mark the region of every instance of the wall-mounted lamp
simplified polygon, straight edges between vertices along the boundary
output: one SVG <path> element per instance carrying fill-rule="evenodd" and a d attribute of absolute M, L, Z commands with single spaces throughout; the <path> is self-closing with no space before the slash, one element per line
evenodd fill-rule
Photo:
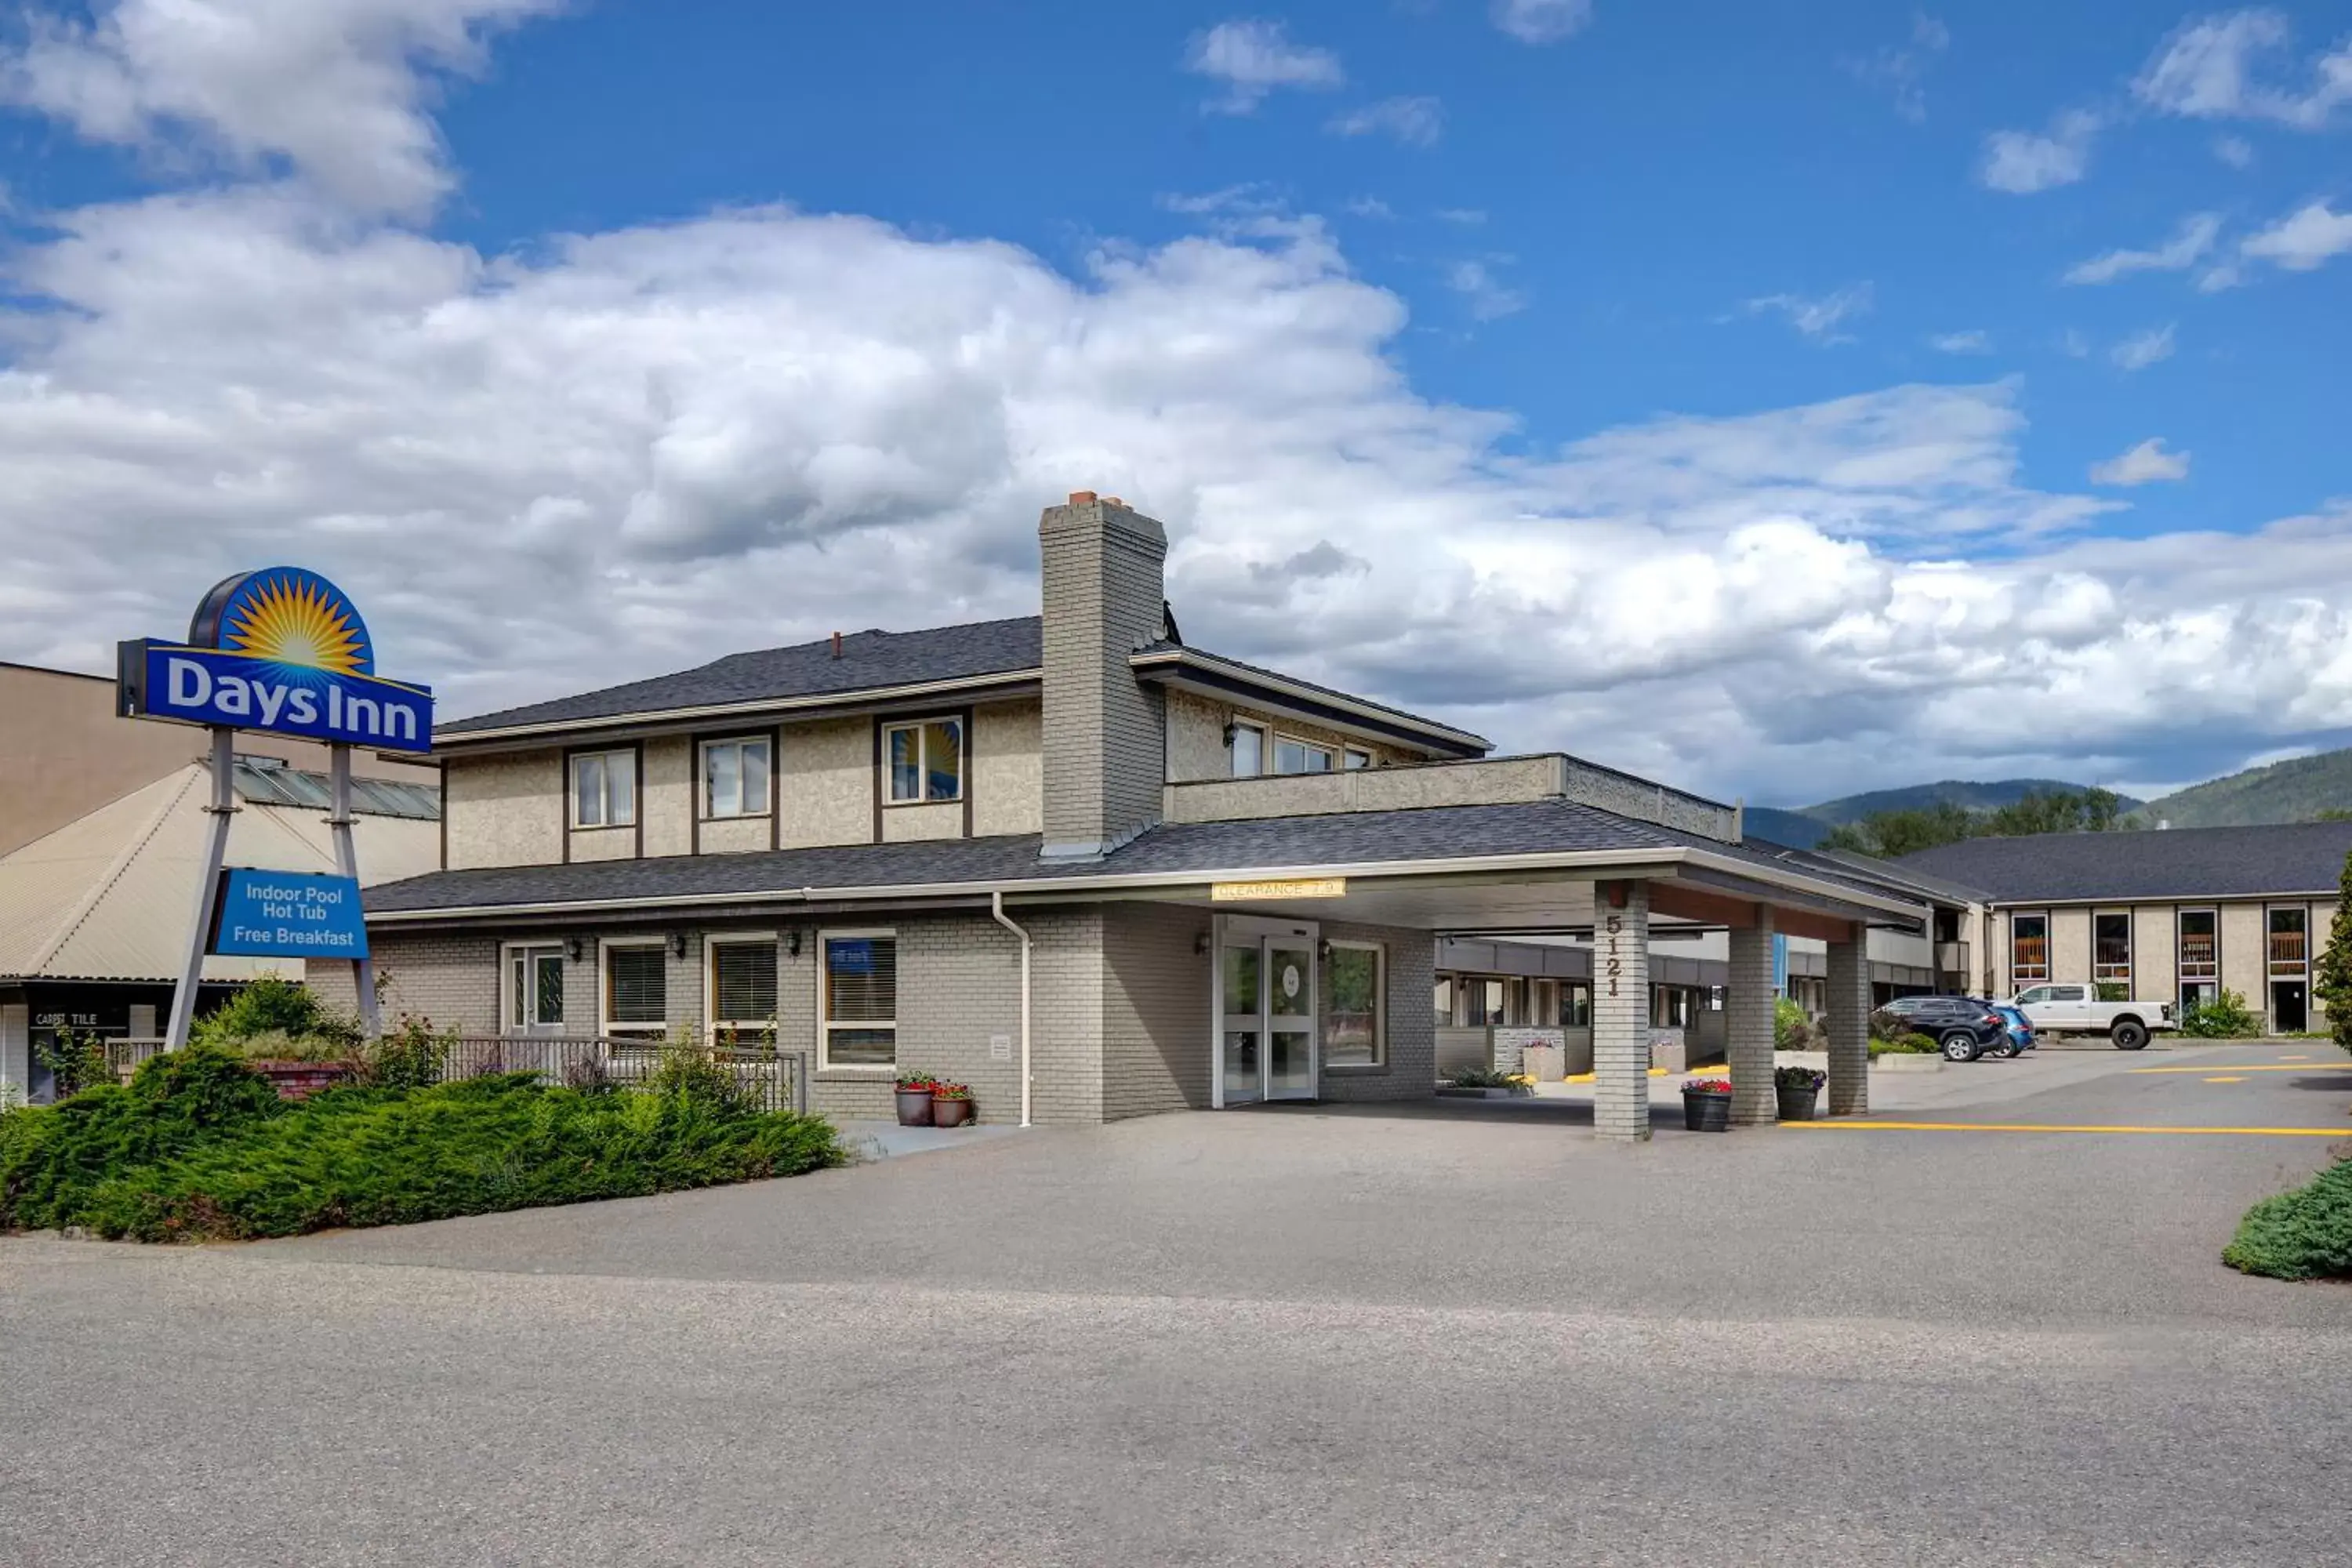
<path fill-rule="evenodd" d="M 1319 942 L 1318 950 L 1318 962 L 1328 964 L 1330 960 L 1332 952 L 1332 943 L 1326 938 Z"/>
<path fill-rule="evenodd" d="M 802 948 L 802 933 L 795 928 L 787 932 L 786 944 L 788 954 L 795 959 L 800 955 Z"/>
<path fill-rule="evenodd" d="M 571 962 L 577 963 L 582 961 L 583 954 L 583 943 L 581 938 L 574 936 L 568 940 L 568 955 Z"/>
<path fill-rule="evenodd" d="M 1193 950 L 1196 956 L 1207 956 L 1210 947 L 1210 935 L 1205 931 L 1197 933 Z"/>
<path fill-rule="evenodd" d="M 674 958 L 683 959 L 686 955 L 688 944 L 688 935 L 682 931 L 673 931 L 669 938 L 669 947 L 671 954 Z"/>
<path fill-rule="evenodd" d="M 1230 720 L 1223 726 L 1223 743 L 1229 750 L 1234 746 L 1237 730 L 1237 723 Z"/>

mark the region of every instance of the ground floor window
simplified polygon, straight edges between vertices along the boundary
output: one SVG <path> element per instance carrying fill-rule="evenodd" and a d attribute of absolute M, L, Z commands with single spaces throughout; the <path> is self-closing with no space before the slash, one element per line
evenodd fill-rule
<path fill-rule="evenodd" d="M 1586 982 L 1568 982 L 1562 984 L 1562 1000 L 1560 1023 L 1567 1027 L 1590 1027 L 1591 1024 L 1591 987 Z"/>
<path fill-rule="evenodd" d="M 1436 978 L 1433 996 L 1433 1022 L 1437 1027 L 1451 1027 L 1455 1022 L 1455 1003 L 1456 984 L 1453 976 L 1446 975 Z"/>
<path fill-rule="evenodd" d="M 604 1015 L 602 1033 L 609 1036 L 661 1037 L 667 1026 L 666 945 L 657 941 L 640 944 L 606 944 L 602 950 L 604 968 Z"/>
<path fill-rule="evenodd" d="M 712 1039 L 751 1043 L 773 1027 L 778 1011 L 778 967 L 776 942 L 772 935 L 714 938 L 708 943 L 707 1019 Z"/>
<path fill-rule="evenodd" d="M 1693 988 L 1672 985 L 1660 985 L 1653 987 L 1652 1023 L 1654 1027 L 1689 1027 L 1694 1021 L 1697 992 Z"/>
<path fill-rule="evenodd" d="M 896 1065 L 896 998 L 897 956 L 895 933 L 887 931 L 828 932 L 822 935 L 821 996 L 821 1068 L 888 1068 Z"/>
<path fill-rule="evenodd" d="M 2011 972 L 2013 984 L 2020 984 L 2049 978 L 2049 937 L 2047 915 L 2018 913 L 2011 916 Z"/>
<path fill-rule="evenodd" d="M 2184 981 L 2179 985 L 2179 1011 L 2185 1015 L 2189 1009 L 2208 1005 L 2218 1000 L 2218 983 L 2213 981 Z"/>
<path fill-rule="evenodd" d="M 1323 1064 L 1328 1067 L 1376 1067 L 1385 1060 L 1382 998 L 1384 953 L 1379 944 L 1332 940 L 1325 964 L 1328 998 L 1322 1019 Z"/>

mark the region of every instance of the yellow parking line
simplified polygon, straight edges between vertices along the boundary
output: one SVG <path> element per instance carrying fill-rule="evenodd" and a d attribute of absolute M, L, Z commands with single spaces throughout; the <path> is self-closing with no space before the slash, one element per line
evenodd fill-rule
<path fill-rule="evenodd" d="M 2323 1137 L 2338 1138 L 2347 1136 L 2346 1128 L 2305 1128 L 2071 1124 L 1991 1123 L 1832 1120 L 1810 1121 L 1781 1121 L 1777 1126 L 1796 1129 L 1823 1129 L 2145 1134 L 2201 1134 Z"/>
<path fill-rule="evenodd" d="M 2308 1064 L 2290 1065 L 2266 1064 L 2229 1064 L 2230 1070 L 2236 1072 L 2275 1072 L 2330 1070 L 2325 1068 L 2315 1068 Z M 2208 1064 L 2201 1067 L 2179 1066 L 2126 1069 L 2131 1075 L 2168 1074 L 2199 1074 L 2211 1072 L 2217 1064 Z M 2343 1065 L 2347 1070 L 2352 1070 L 2352 1060 Z"/>
<path fill-rule="evenodd" d="M 2308 1055 L 2292 1055 L 2281 1057 L 2281 1061 L 2296 1062 L 2304 1062 L 2311 1059 Z"/>
<path fill-rule="evenodd" d="M 2232 1076 L 2218 1076 L 2206 1078 L 2202 1081 L 2209 1083 L 2238 1083 L 2246 1081 L 2242 1076 L 2231 1075 Z"/>

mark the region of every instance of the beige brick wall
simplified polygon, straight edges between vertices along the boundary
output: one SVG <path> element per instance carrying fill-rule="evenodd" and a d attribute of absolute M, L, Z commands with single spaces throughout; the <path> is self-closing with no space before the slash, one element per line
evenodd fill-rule
<path fill-rule="evenodd" d="M 450 758 L 445 763 L 444 792 L 449 868 L 557 863 L 562 857 L 564 784 L 561 751 L 553 748 L 528 752 L 478 758 Z"/>
<path fill-rule="evenodd" d="M 2134 999 L 2170 1003 L 2178 1001 L 2177 945 L 2178 927 L 2173 905 L 2138 905 L 2132 910 L 2133 975 L 2131 991 Z"/>
<path fill-rule="evenodd" d="M 1139 683 L 1127 661 L 1135 648 L 1155 637 L 1162 624 L 1164 535 L 1157 521 L 1109 502 L 1091 501 L 1045 509 L 1040 524 L 1044 632 L 1045 834 L 1049 849 L 1091 853 L 1157 819 L 1163 770 L 1164 713 L 1159 690 Z"/>
<path fill-rule="evenodd" d="M 639 810 L 644 821 L 643 853 L 647 857 L 689 854 L 693 847 L 695 802 L 693 742 L 687 736 L 652 738 L 644 743 L 644 777 L 640 783 Z"/>
<path fill-rule="evenodd" d="M 499 937 L 486 933 L 392 933 L 373 931 L 369 940 L 381 988 L 383 1020 L 390 1026 L 404 1014 L 428 1019 L 435 1026 L 471 1034 L 498 1033 L 499 1019 Z M 351 964 L 323 963 L 311 966 L 305 983 L 329 1005 L 349 1013 L 357 1009 Z"/>
<path fill-rule="evenodd" d="M 1107 1120 L 1210 1105 L 1213 1037 L 1210 1020 L 1212 958 L 1194 951 L 1210 929 L 1210 914 L 1199 907 L 1117 903 L 1105 910 L 1106 981 L 1103 1030 L 1103 1117 Z"/>
<path fill-rule="evenodd" d="M 2093 979 L 2091 935 L 2092 930 L 2091 911 L 2084 907 L 2053 909 L 2050 912 L 2052 950 L 2050 980 L 2061 982 L 2085 983 Z"/>
<path fill-rule="evenodd" d="M 1384 982 L 1382 998 L 1385 1059 L 1381 1068 L 1327 1069 L 1320 1074 L 1320 1098 L 1336 1101 L 1381 1101 L 1431 1098 L 1436 1077 L 1434 1025 L 1431 1003 L 1434 975 L 1434 940 L 1429 931 L 1333 921 L 1322 923 L 1321 938 L 1378 942 L 1383 947 Z M 1319 1005 L 1328 1005 L 1328 984 Z"/>
<path fill-rule="evenodd" d="M 780 841 L 785 847 L 868 843 L 874 839 L 873 817 L 877 783 L 874 757 L 874 723 L 869 718 L 851 718 L 785 725 L 778 781 L 781 811 Z"/>
<path fill-rule="evenodd" d="M 2240 992 L 2253 1011 L 2267 1016 L 2269 1003 L 2264 906 L 2257 901 L 2221 904 L 2219 912 L 2221 985 L 2225 989 Z"/>
<path fill-rule="evenodd" d="M 983 705 L 974 709 L 970 785 L 973 805 L 972 832 L 981 837 L 1039 833 L 1043 826 L 1042 703 L 1034 699 L 1023 701 Z"/>

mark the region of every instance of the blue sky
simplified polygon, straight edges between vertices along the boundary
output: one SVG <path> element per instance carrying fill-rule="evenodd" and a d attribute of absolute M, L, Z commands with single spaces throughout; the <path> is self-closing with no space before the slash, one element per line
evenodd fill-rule
<path fill-rule="evenodd" d="M 1200 640 L 1464 717 L 1514 746 L 1556 745 L 1753 798 L 1811 799 L 1937 773 L 2052 773 L 2148 788 L 2352 733 L 2352 662 L 2333 584 L 2352 489 L 2343 386 L 2352 333 L 2352 6 L 1698 5 L 1455 0 L 1234 10 L 1181 5 L 554 5 L 532 0 L 126 0 L 20 16 L 0 71 L 0 166 L 14 245 L 0 447 L 29 502 L 0 525 L 33 567 L 0 628 L 0 656 L 89 664 L 126 627 L 90 623 L 91 595 L 161 610 L 261 546 L 337 573 L 466 710 L 829 629 L 1028 608 L 1032 508 L 1097 479 L 1170 519 L 1173 587 Z M 122 582 L 122 551 L 161 545 L 154 574 Z M 713 585 L 751 583 L 758 602 L 711 609 Z"/>

